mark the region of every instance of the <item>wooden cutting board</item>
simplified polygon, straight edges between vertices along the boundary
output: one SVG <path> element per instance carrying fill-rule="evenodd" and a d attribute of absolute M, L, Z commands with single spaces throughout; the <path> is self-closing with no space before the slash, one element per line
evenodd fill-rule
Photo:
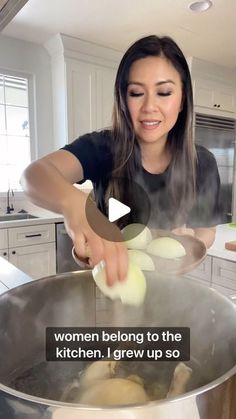
<path fill-rule="evenodd" d="M 225 242 L 225 249 L 233 251 L 236 251 L 236 239 L 235 241 Z"/>

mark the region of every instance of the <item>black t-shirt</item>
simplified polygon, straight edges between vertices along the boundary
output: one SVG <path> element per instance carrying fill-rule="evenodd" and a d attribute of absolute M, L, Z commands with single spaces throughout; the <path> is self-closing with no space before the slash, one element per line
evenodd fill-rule
<path fill-rule="evenodd" d="M 86 180 L 91 180 L 93 184 L 94 192 L 97 204 L 100 210 L 106 215 L 106 208 L 104 198 L 107 185 L 112 172 L 111 134 L 109 130 L 105 130 L 98 132 L 94 132 L 81 136 L 73 142 L 63 147 L 63 149 L 69 151 L 78 158 L 83 168 L 84 180 L 77 183 L 82 183 Z M 214 226 L 221 223 L 220 192 L 220 180 L 217 165 L 213 154 L 202 146 L 196 146 L 197 156 L 197 190 L 196 199 L 191 209 L 184 217 L 181 221 L 180 226 L 184 224 L 188 227 L 196 228 Z M 176 227 L 174 220 L 176 210 L 171 203 L 172 202 L 166 187 L 170 172 L 170 166 L 163 173 L 157 174 L 150 173 L 143 168 L 138 176 L 138 183 L 144 188 L 148 195 L 151 205 L 151 211 L 149 223 L 150 227 L 170 229 Z"/>

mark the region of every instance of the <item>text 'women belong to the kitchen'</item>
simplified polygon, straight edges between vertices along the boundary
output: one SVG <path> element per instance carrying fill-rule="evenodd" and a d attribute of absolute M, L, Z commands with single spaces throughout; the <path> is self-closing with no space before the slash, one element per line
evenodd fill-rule
<path fill-rule="evenodd" d="M 160 361 L 188 361 L 190 358 L 190 329 L 186 327 L 179 328 L 175 327 L 147 328 L 143 327 L 123 328 L 94 328 L 48 327 L 46 330 L 46 357 L 47 361 L 79 361 L 77 360 L 90 361 L 101 360 L 105 358 L 125 361 L 130 360 L 143 361 L 147 360 Z"/>

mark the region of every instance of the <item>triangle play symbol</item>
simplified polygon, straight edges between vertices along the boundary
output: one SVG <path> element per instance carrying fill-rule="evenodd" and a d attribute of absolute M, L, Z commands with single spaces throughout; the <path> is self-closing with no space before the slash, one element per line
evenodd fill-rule
<path fill-rule="evenodd" d="M 110 222 L 113 222 L 117 220 L 127 214 L 131 211 L 130 207 L 122 203 L 116 199 L 114 198 L 109 198 L 108 203 L 108 218 Z"/>

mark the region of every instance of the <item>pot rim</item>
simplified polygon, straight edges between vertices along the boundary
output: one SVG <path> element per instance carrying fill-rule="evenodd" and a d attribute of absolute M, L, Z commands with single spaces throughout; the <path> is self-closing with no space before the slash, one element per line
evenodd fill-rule
<path fill-rule="evenodd" d="M 222 384 L 236 374 L 236 364 L 231 369 L 218 378 L 203 386 L 197 388 L 197 389 L 187 392 L 180 396 L 155 401 L 151 401 L 146 403 L 140 404 L 125 405 L 105 406 L 101 405 L 97 406 L 92 406 L 83 404 L 75 403 L 70 403 L 47 399 L 23 393 L 0 383 L 0 390 L 6 393 L 28 402 L 39 404 L 50 407 L 65 408 L 72 408 L 78 410 L 88 410 L 97 411 L 102 409 L 105 410 L 116 410 L 123 409 L 121 410 L 138 409 L 152 407 L 159 405 L 165 405 L 171 403 L 175 403 L 183 401 L 190 398 L 198 396 Z"/>
<path fill-rule="evenodd" d="M 69 403 L 35 396 L 25 393 L 19 391 L 5 385 L 0 382 L 0 391 L 28 402 L 39 404 L 50 407 L 72 409 L 89 411 L 112 410 L 127 410 L 134 409 L 151 408 L 157 406 L 163 406 L 172 403 L 177 403 L 200 395 L 213 389 L 222 384 L 236 374 L 236 363 L 235 365 L 218 378 L 203 386 L 197 388 L 197 389 L 184 393 L 183 395 L 166 399 L 162 399 L 141 404 L 107 406 L 100 405 L 94 406 L 76 403 Z M 40 281 L 50 280 L 56 277 L 59 278 L 67 277 L 68 275 L 73 276 L 78 274 L 81 275 L 91 276 L 91 269 L 86 270 L 76 271 L 52 275 L 38 279 L 37 282 Z M 221 294 L 216 290 L 211 287 L 207 288 L 212 292 L 217 294 L 221 298 L 236 309 L 236 304 L 230 299 L 224 295 Z M 8 290 L 0 295 L 2 297 L 14 290 L 32 285 L 34 281 L 31 281 Z M 206 285 L 198 284 L 198 287 L 205 288 Z"/>

